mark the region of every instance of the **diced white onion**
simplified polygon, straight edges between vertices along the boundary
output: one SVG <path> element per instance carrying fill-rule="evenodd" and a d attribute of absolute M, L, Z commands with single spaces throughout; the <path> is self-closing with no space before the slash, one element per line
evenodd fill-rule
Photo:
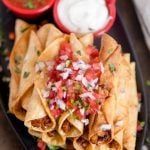
<path fill-rule="evenodd" d="M 83 119 L 81 120 L 85 125 L 85 126 L 89 124 L 89 119 Z"/>
<path fill-rule="evenodd" d="M 89 85 L 89 83 L 85 77 L 83 77 L 82 80 L 82 84 L 86 87 L 90 86 Z"/>
<path fill-rule="evenodd" d="M 54 109 L 54 105 L 51 105 L 50 108 L 50 110 L 53 110 Z"/>
<path fill-rule="evenodd" d="M 43 98 L 48 98 L 49 96 L 49 91 L 43 90 L 42 89 L 42 94 Z"/>
<path fill-rule="evenodd" d="M 56 70 L 61 71 L 63 71 L 65 67 L 65 63 L 62 63 L 56 66 Z"/>
<path fill-rule="evenodd" d="M 80 95 L 81 98 L 88 98 L 88 97 L 93 100 L 95 100 L 95 98 L 92 94 L 91 92 L 87 92 Z"/>
<path fill-rule="evenodd" d="M 80 70 L 78 69 L 84 70 L 88 70 L 86 69 L 90 68 L 90 65 L 85 63 L 84 61 L 80 60 L 76 62 L 73 62 L 73 66 L 74 70 Z"/>
<path fill-rule="evenodd" d="M 84 108 L 80 109 L 81 116 L 82 115 L 84 115 L 85 111 L 85 109 Z"/>
<path fill-rule="evenodd" d="M 61 57 L 60 55 L 60 59 L 65 61 L 69 58 L 68 57 L 67 55 L 62 55 Z"/>
<path fill-rule="evenodd" d="M 67 94 L 66 90 L 63 94 L 63 98 L 66 98 Z"/>
<path fill-rule="evenodd" d="M 38 72 L 43 70 L 45 66 L 44 62 L 37 62 L 35 66 L 35 72 Z"/>
<path fill-rule="evenodd" d="M 64 72 L 59 75 L 64 79 L 62 80 L 64 80 L 68 78 L 70 73 L 73 71 L 69 68 L 64 68 Z"/>
<path fill-rule="evenodd" d="M 107 124 L 104 124 L 100 126 L 100 130 L 101 129 L 105 131 L 110 130 L 111 129 L 111 125 Z"/>
<path fill-rule="evenodd" d="M 77 75 L 75 78 L 75 80 L 80 81 L 82 81 L 83 77 L 83 75 Z"/>
<path fill-rule="evenodd" d="M 66 106 L 67 105 L 63 102 L 65 101 L 60 100 L 57 100 L 57 104 L 59 105 L 60 109 L 65 110 Z"/>

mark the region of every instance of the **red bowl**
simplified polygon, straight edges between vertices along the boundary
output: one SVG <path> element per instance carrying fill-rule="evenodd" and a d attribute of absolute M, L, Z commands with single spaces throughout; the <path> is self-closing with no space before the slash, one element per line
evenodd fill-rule
<path fill-rule="evenodd" d="M 3 3 L 13 12 L 18 16 L 22 18 L 29 19 L 34 19 L 40 16 L 50 8 L 51 8 L 55 1 L 56 0 L 49 0 L 49 1 L 46 5 L 33 9 L 29 9 L 18 7 L 17 7 L 14 5 L 8 0 L 2 0 Z"/>
<path fill-rule="evenodd" d="M 106 4 L 109 12 L 109 16 L 111 17 L 109 20 L 109 21 L 106 26 L 102 29 L 98 30 L 99 31 L 94 32 L 94 36 L 96 36 L 96 37 L 101 35 L 109 30 L 112 26 L 115 20 L 116 16 L 116 7 L 115 3 L 116 5 L 116 0 L 106 0 Z M 58 15 L 58 10 L 57 12 L 58 5 L 60 0 L 56 0 L 54 4 L 53 13 L 54 19 L 57 25 L 62 31 L 66 33 L 70 33 L 71 31 L 66 27 L 65 27 L 61 21 L 61 20 Z"/>

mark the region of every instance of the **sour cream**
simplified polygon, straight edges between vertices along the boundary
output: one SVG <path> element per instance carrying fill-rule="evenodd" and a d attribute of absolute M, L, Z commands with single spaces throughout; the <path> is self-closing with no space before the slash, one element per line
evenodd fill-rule
<path fill-rule="evenodd" d="M 108 22 L 110 18 L 109 15 L 108 8 L 107 8 L 105 0 L 60 0 L 60 1 L 58 5 L 58 16 L 60 19 L 63 25 L 68 29 L 73 32 L 83 33 L 94 32 L 105 27 L 105 26 Z"/>

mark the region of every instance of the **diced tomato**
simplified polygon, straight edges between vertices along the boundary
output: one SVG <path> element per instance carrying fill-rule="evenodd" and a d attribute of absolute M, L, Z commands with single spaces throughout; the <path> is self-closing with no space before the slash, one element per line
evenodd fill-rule
<path fill-rule="evenodd" d="M 63 90 L 61 89 L 63 88 L 59 88 L 57 93 L 57 97 L 60 99 L 62 99 L 64 94 Z"/>
<path fill-rule="evenodd" d="M 99 57 L 94 57 L 96 58 L 92 58 L 90 62 L 91 64 L 95 63 L 99 63 L 100 61 Z"/>
<path fill-rule="evenodd" d="M 53 99 L 56 95 L 56 93 L 52 91 L 50 91 L 49 94 L 49 99 Z"/>
<path fill-rule="evenodd" d="M 71 103 L 71 99 L 66 101 L 68 102 L 66 104 L 68 108 L 73 109 L 77 109 L 77 105 Z"/>
<path fill-rule="evenodd" d="M 44 142 L 40 139 L 38 139 L 37 142 L 37 146 L 39 150 L 45 150 L 46 148 L 46 143 Z"/>
<path fill-rule="evenodd" d="M 99 93 L 93 92 L 93 96 L 97 99 L 104 100 L 105 99 L 105 95 L 100 95 Z"/>
<path fill-rule="evenodd" d="M 62 110 L 58 108 L 59 109 L 55 109 L 51 110 L 52 115 L 56 117 L 56 118 L 59 117 L 62 112 Z"/>
<path fill-rule="evenodd" d="M 97 76 L 97 75 L 93 69 L 88 69 L 85 74 L 85 78 L 86 76 L 87 80 L 91 80 L 96 78 Z"/>
<path fill-rule="evenodd" d="M 76 116 L 80 119 L 85 119 L 86 116 L 84 115 L 86 114 L 82 115 L 79 109 L 75 111 Z"/>
<path fill-rule="evenodd" d="M 94 70 L 100 70 L 100 64 L 98 63 L 93 63 L 92 66 Z"/>
<path fill-rule="evenodd" d="M 72 52 L 71 45 L 69 43 L 65 42 L 61 44 L 60 51 L 60 55 L 66 55 L 70 58 L 72 58 Z"/>
<path fill-rule="evenodd" d="M 99 53 L 98 51 L 94 46 L 88 45 L 86 48 L 86 52 L 92 57 L 97 57 Z"/>

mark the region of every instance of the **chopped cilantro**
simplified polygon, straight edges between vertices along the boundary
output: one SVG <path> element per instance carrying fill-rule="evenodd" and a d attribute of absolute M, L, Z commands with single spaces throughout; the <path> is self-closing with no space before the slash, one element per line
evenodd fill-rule
<path fill-rule="evenodd" d="M 63 91 L 67 91 L 67 87 L 65 86 L 63 86 L 62 89 Z"/>
<path fill-rule="evenodd" d="M 97 103 L 98 105 L 101 103 L 100 99 L 97 99 L 96 101 L 96 105 Z"/>
<path fill-rule="evenodd" d="M 81 51 L 79 50 L 75 52 L 81 56 Z"/>
<path fill-rule="evenodd" d="M 15 57 L 15 62 L 16 64 L 20 64 L 20 63 L 22 59 L 22 57 L 18 55 L 16 56 Z"/>
<path fill-rule="evenodd" d="M 17 65 L 15 68 L 15 72 L 19 74 L 20 72 L 21 74 L 21 71 L 19 67 Z"/>
<path fill-rule="evenodd" d="M 32 0 L 28 0 L 24 5 L 25 8 L 33 9 L 37 7 L 36 6 L 33 2 Z"/>
<path fill-rule="evenodd" d="M 69 67 L 71 63 L 70 59 L 69 61 L 68 59 L 65 63 L 66 67 Z"/>
<path fill-rule="evenodd" d="M 22 28 L 20 32 L 22 33 L 26 31 L 29 27 L 24 27 L 26 28 Z"/>
<path fill-rule="evenodd" d="M 81 87 L 79 83 L 77 82 L 76 81 L 75 88 L 77 90 L 79 90 Z"/>
<path fill-rule="evenodd" d="M 147 80 L 146 83 L 147 86 L 150 86 L 150 80 Z"/>
<path fill-rule="evenodd" d="M 37 50 L 37 56 L 40 56 L 41 52 L 42 51 Z"/>
<path fill-rule="evenodd" d="M 144 127 L 145 123 L 144 121 L 141 121 L 140 124 L 142 128 Z"/>
<path fill-rule="evenodd" d="M 115 71 L 116 71 L 115 65 L 113 64 L 109 64 L 109 70 L 113 73 Z"/>
<path fill-rule="evenodd" d="M 57 146 L 51 145 L 47 145 L 49 150 L 56 150 L 61 149 Z"/>
<path fill-rule="evenodd" d="M 89 111 L 90 107 L 90 105 L 86 105 L 88 106 L 85 106 L 85 110 L 86 112 Z"/>
<path fill-rule="evenodd" d="M 56 104 L 56 109 L 59 109 L 60 107 L 60 105 L 58 104 Z"/>
<path fill-rule="evenodd" d="M 28 76 L 30 75 L 30 72 L 24 72 L 23 78 L 25 79 L 29 77 Z"/>
<path fill-rule="evenodd" d="M 71 104 L 75 104 L 75 100 L 73 99 L 70 100 Z"/>
<path fill-rule="evenodd" d="M 113 49 L 108 49 L 108 54 L 111 54 L 113 51 Z"/>

